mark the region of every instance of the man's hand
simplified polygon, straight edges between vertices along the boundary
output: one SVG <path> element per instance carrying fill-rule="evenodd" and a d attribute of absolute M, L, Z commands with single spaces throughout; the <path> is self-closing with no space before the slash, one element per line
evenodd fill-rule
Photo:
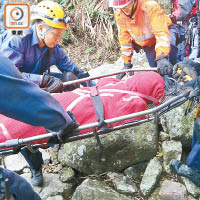
<path fill-rule="evenodd" d="M 67 127 L 62 130 L 59 131 L 57 135 L 58 140 L 62 143 L 65 143 L 69 137 L 75 136 L 78 135 L 78 131 L 76 131 L 76 130 L 80 124 L 76 121 L 75 116 L 72 112 L 68 111 L 67 110 L 67 114 L 71 117 L 72 121 Z"/>
<path fill-rule="evenodd" d="M 53 93 L 60 92 L 64 90 L 64 88 L 63 84 L 61 80 L 53 76 L 51 76 L 47 73 L 44 73 L 42 77 L 42 79 L 40 85 L 41 88 L 45 88 L 47 92 Z"/>
<path fill-rule="evenodd" d="M 132 68 L 132 64 L 130 63 L 125 63 L 123 68 L 122 69 L 122 70 L 131 69 Z M 126 75 L 126 73 L 122 73 L 118 75 L 115 77 L 120 80 Z M 130 71 L 129 73 L 130 77 L 132 74 Z"/>
<path fill-rule="evenodd" d="M 179 80 L 185 82 L 189 80 L 187 79 L 194 79 L 198 77 L 199 74 L 200 76 L 200 63 L 196 62 L 193 61 L 193 60 L 186 58 L 181 62 L 180 62 L 175 65 L 174 64 L 173 71 L 173 76 L 174 78 L 178 78 Z"/>
<path fill-rule="evenodd" d="M 157 63 L 157 69 L 158 73 L 162 76 L 167 75 L 171 75 L 173 71 L 173 65 L 168 61 L 168 57 L 166 55 L 162 55 L 156 59 Z"/>

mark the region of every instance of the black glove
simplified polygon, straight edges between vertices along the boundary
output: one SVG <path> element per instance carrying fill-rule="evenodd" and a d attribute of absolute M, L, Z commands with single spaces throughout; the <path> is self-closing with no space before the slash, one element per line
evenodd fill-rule
<path fill-rule="evenodd" d="M 42 77 L 42 79 L 40 85 L 41 88 L 45 88 L 47 92 L 53 93 L 58 92 L 60 92 L 64 90 L 63 82 L 59 79 L 53 76 L 51 76 L 47 73 L 44 73 Z"/>
<path fill-rule="evenodd" d="M 186 80 L 185 75 L 187 75 L 193 79 L 197 78 L 198 75 L 200 75 L 200 63 L 196 62 L 195 63 L 192 59 L 184 58 L 184 60 L 183 61 L 178 63 L 175 66 L 174 64 L 173 71 L 173 77 L 177 79 L 179 79 L 184 82 L 189 80 Z M 178 69 L 182 70 L 181 71 L 181 74 L 178 73 Z"/>
<path fill-rule="evenodd" d="M 194 97 L 200 96 L 200 77 L 197 77 L 197 78 L 191 81 L 189 81 L 182 86 L 181 88 L 185 90 L 190 90 L 189 99 L 193 98 Z"/>
<path fill-rule="evenodd" d="M 78 131 L 76 131 L 76 130 L 80 124 L 77 122 L 75 116 L 72 112 L 68 111 L 67 112 L 67 113 L 70 117 L 72 120 L 72 121 L 67 127 L 62 130 L 59 131 L 57 135 L 57 137 L 60 142 L 61 143 L 65 143 L 69 137 L 75 136 L 78 135 Z"/>
<path fill-rule="evenodd" d="M 162 55 L 160 56 L 156 59 L 157 63 L 157 69 L 158 73 L 162 76 L 167 75 L 171 75 L 173 71 L 173 65 L 168 61 L 168 57 L 166 55 Z"/>
<path fill-rule="evenodd" d="M 130 63 L 125 63 L 123 68 L 122 69 L 122 70 L 131 69 L 132 68 L 132 64 Z M 126 73 L 122 73 L 118 75 L 115 77 L 120 80 L 126 75 Z M 129 72 L 128 75 L 130 76 L 134 73 L 131 72 Z"/>

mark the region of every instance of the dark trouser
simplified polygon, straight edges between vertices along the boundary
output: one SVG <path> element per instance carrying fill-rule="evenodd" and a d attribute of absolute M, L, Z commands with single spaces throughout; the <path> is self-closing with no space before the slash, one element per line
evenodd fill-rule
<path fill-rule="evenodd" d="M 31 169 L 33 169 L 37 171 L 43 166 L 41 165 L 45 162 L 43 162 L 42 153 L 38 150 L 34 153 L 30 152 L 27 148 L 26 150 L 22 150 L 21 152 L 24 157 L 28 163 Z"/>
<path fill-rule="evenodd" d="M 194 124 L 193 134 L 192 141 L 192 149 L 188 157 L 187 161 L 187 165 L 193 169 L 198 172 L 200 172 L 200 117 L 198 117 Z"/>

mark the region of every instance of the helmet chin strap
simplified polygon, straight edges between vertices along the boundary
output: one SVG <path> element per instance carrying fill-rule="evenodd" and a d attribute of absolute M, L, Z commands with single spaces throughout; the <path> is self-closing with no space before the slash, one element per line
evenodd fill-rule
<path fill-rule="evenodd" d="M 136 0 L 132 7 L 131 14 L 129 15 L 126 14 L 123 10 L 122 8 L 121 10 L 125 16 L 126 16 L 132 19 L 132 18 L 135 13 L 136 9 L 137 9 L 138 1 Z M 136 4 L 135 8 L 134 9 L 135 2 Z"/>

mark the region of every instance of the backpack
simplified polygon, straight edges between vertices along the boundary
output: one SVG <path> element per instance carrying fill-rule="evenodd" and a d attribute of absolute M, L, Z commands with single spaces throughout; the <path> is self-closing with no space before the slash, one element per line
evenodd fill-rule
<path fill-rule="evenodd" d="M 177 21 L 185 21 L 189 20 L 189 19 L 197 14 L 198 6 L 198 0 L 171 0 L 172 4 L 173 4 L 172 15 L 172 16 L 176 18 Z"/>

